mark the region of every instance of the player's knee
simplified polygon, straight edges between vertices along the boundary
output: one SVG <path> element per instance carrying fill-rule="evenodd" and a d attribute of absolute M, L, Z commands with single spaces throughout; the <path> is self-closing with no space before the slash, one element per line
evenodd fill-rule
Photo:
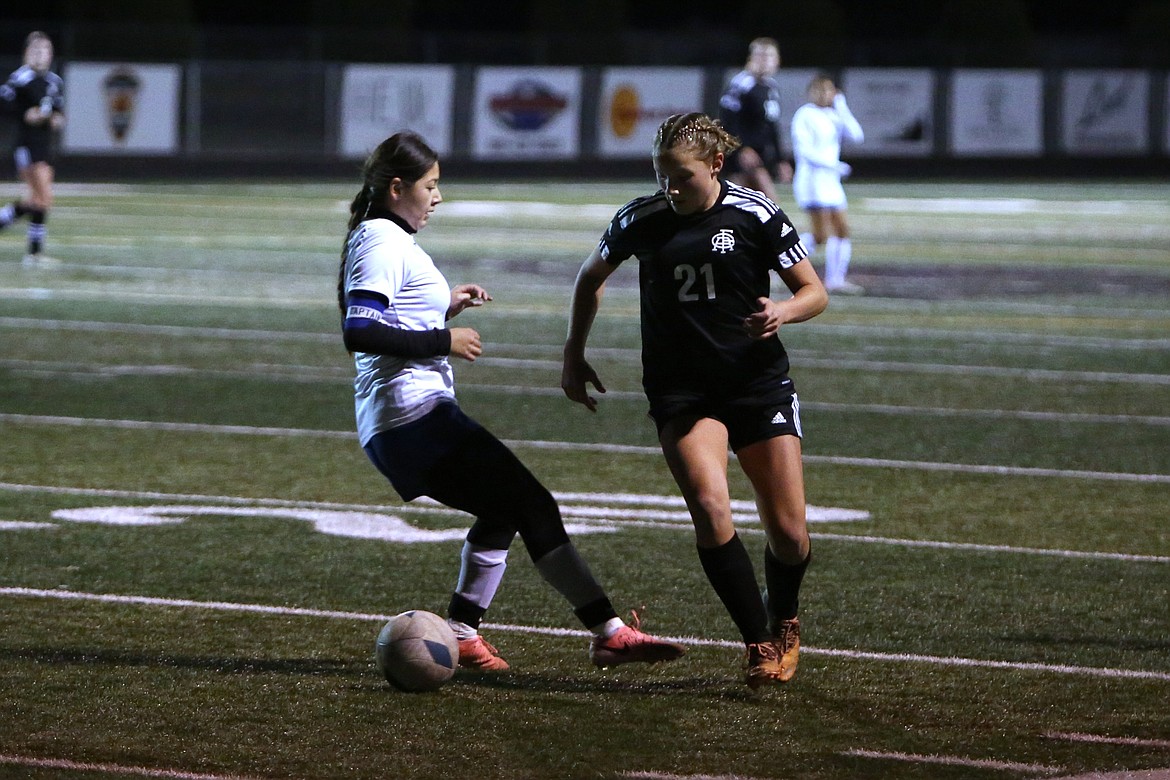
<path fill-rule="evenodd" d="M 809 537 L 802 519 L 773 527 L 769 527 L 767 531 L 768 545 L 775 557 L 783 563 L 797 563 L 803 560 L 807 555 L 809 547 Z"/>
<path fill-rule="evenodd" d="M 515 512 L 518 531 L 531 557 L 535 561 L 553 549 L 569 541 L 569 537 L 564 525 L 559 506 L 549 491 L 533 478 L 513 495 L 509 503 Z"/>

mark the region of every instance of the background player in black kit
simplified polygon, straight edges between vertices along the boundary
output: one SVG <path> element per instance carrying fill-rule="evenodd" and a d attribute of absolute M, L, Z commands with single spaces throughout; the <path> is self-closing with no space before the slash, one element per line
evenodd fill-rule
<path fill-rule="evenodd" d="M 50 70 L 54 54 L 52 42 L 46 34 L 38 31 L 29 34 L 26 39 L 23 65 L 11 74 L 6 83 L 0 86 L 0 113 L 15 117 L 19 126 L 14 153 L 16 167 L 27 188 L 26 197 L 0 207 L 0 230 L 24 215 L 29 218 L 27 253 L 24 258 L 24 265 L 33 267 L 53 262 L 42 255 L 47 214 L 52 204 L 53 166 L 53 136 L 64 124 L 64 99 L 62 79 Z"/>
<path fill-rule="evenodd" d="M 741 146 L 727 155 L 724 174 L 730 180 L 764 193 L 770 199 L 776 202 L 776 181 L 786 183 L 792 180 L 793 167 L 783 155 L 781 113 L 779 88 L 774 76 L 780 65 L 779 45 L 773 38 L 761 37 L 751 41 L 745 68 L 732 78 L 720 99 L 719 119 L 724 127 L 741 142 Z"/>
<path fill-rule="evenodd" d="M 683 494 L 695 528 L 698 554 L 705 573 L 739 629 L 748 651 L 747 683 L 752 687 L 792 679 L 799 653 L 798 592 L 810 558 L 801 454 L 799 403 L 788 373 L 788 356 L 776 333 L 782 325 L 807 320 L 823 311 L 829 299 L 787 215 L 759 192 L 724 182 L 720 177 L 726 155 L 739 142 L 709 116 L 695 113 L 671 116 L 659 127 L 652 150 L 660 190 L 620 208 L 599 244 L 581 266 L 574 286 L 561 386 L 568 397 L 595 412 L 597 404 L 585 384 L 606 391 L 585 357 L 586 342 L 609 276 L 631 255 L 638 258 L 641 296 L 643 384 L 666 461 Z M 733 527 L 727 473 L 729 447 L 733 450 L 752 485 L 768 542 L 764 555 L 767 602 L 762 598 L 750 557 Z M 770 300 L 770 272 L 776 272 L 793 295 L 781 301 Z"/>

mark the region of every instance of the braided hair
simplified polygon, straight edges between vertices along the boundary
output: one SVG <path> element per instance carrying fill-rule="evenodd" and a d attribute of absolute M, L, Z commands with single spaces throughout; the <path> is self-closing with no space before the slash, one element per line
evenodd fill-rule
<path fill-rule="evenodd" d="M 683 147 L 693 152 L 696 158 L 709 163 L 713 161 L 716 153 L 728 154 L 741 146 L 742 142 L 724 128 L 720 122 L 701 112 L 672 115 L 662 122 L 657 131 L 653 143 L 653 152 L 655 156 L 678 147 Z"/>
<path fill-rule="evenodd" d="M 346 238 L 342 245 L 341 260 L 337 290 L 339 307 L 343 321 L 345 316 L 345 283 L 346 249 L 350 233 L 374 211 L 385 210 L 390 189 L 395 179 L 410 185 L 420 180 L 438 161 L 438 155 L 416 132 L 404 131 L 395 134 L 384 140 L 367 158 L 363 167 L 363 185 L 351 203 Z"/>

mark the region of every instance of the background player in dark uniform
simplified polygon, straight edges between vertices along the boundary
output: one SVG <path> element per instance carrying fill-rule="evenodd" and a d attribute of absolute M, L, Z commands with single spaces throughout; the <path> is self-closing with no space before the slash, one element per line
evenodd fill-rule
<path fill-rule="evenodd" d="M 828 297 L 787 215 L 760 193 L 720 179 L 726 153 L 738 142 L 706 114 L 694 113 L 669 117 L 658 129 L 652 152 L 660 191 L 634 200 L 618 211 L 603 238 L 581 267 L 574 288 L 561 386 L 569 398 L 595 411 L 597 404 L 585 384 L 606 391 L 585 357 L 586 342 L 608 278 L 629 256 L 638 258 L 641 296 L 643 384 L 667 463 L 681 490 L 693 520 L 699 557 L 706 575 L 738 627 L 747 648 L 749 686 L 788 681 L 795 672 L 799 649 L 798 592 L 810 554 L 805 512 L 798 399 L 788 375 L 788 356 L 776 333 L 782 325 L 807 320 L 826 308 Z M 768 543 L 764 556 L 768 603 L 762 599 L 750 557 L 733 527 L 727 473 L 729 445 L 752 484 Z M 770 299 L 770 272 L 776 272 L 793 295 L 780 301 Z"/>
<path fill-rule="evenodd" d="M 728 154 L 725 164 L 725 176 L 730 180 L 762 192 L 771 200 L 776 201 L 776 180 L 786 183 L 792 180 L 793 167 L 783 156 L 781 114 L 779 89 L 774 76 L 780 65 L 779 45 L 774 39 L 763 37 L 751 41 L 745 68 L 733 77 L 720 100 L 719 118 L 725 128 L 740 140 L 741 146 Z"/>
<path fill-rule="evenodd" d="M 64 124 L 64 99 L 62 79 L 50 70 L 54 54 L 52 42 L 43 32 L 32 32 L 26 39 L 23 63 L 0 88 L 0 111 L 17 119 L 19 129 L 14 154 L 16 168 L 27 186 L 26 196 L 0 208 L 0 230 L 22 216 L 29 217 L 27 253 L 23 259 L 26 267 L 51 263 L 42 254 L 45 232 L 45 221 L 53 199 L 53 136 Z"/>

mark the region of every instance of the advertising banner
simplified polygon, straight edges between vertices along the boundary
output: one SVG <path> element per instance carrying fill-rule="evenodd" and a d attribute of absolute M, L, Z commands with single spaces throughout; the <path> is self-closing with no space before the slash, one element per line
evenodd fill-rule
<path fill-rule="evenodd" d="M 853 68 L 845 70 L 839 85 L 845 94 L 850 108 L 864 130 L 865 140 L 861 145 L 844 145 L 843 155 L 928 156 L 933 152 L 935 78 L 931 70 L 894 68 Z"/>
<path fill-rule="evenodd" d="M 1040 156 L 1043 152 L 1043 78 L 1041 72 L 1024 70 L 958 70 L 953 73 L 950 96 L 950 151 L 957 156 Z"/>
<path fill-rule="evenodd" d="M 1170 156 L 1170 78 L 1167 78 L 1165 84 L 1165 94 L 1163 100 L 1164 111 L 1163 116 L 1163 141 L 1162 152 Z"/>
<path fill-rule="evenodd" d="M 703 71 L 699 68 L 608 68 L 602 75 L 598 138 L 599 154 L 604 157 L 638 158 L 649 159 L 654 134 L 663 120 L 674 114 L 702 111 L 703 101 Z"/>
<path fill-rule="evenodd" d="M 62 149 L 69 154 L 93 154 L 172 155 L 179 150 L 179 126 L 181 70 L 178 65 L 164 64 L 150 65 L 76 62 L 67 64 L 62 75 L 64 80 L 66 122 L 62 136 Z"/>
<path fill-rule="evenodd" d="M 383 140 L 398 131 L 410 130 L 420 134 L 440 156 L 448 156 L 452 147 L 452 128 L 455 70 L 451 65 L 414 66 L 408 65 L 346 65 L 343 77 L 338 137 L 341 156 L 364 158 Z"/>
<path fill-rule="evenodd" d="M 579 154 L 579 134 L 582 82 L 580 69 L 568 67 L 484 67 L 477 70 L 472 113 L 472 156 L 481 160 L 548 160 L 575 159 Z"/>
<path fill-rule="evenodd" d="M 1066 71 L 1063 76 L 1061 123 L 1061 137 L 1064 151 L 1070 154 L 1119 155 L 1147 153 L 1149 146 L 1149 74 L 1143 71 L 1116 70 Z"/>

